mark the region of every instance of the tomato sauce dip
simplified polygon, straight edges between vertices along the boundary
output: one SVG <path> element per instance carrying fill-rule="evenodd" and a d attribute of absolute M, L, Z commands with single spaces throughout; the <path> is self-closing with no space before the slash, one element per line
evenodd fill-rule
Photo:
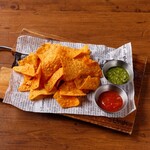
<path fill-rule="evenodd" d="M 97 103 L 99 107 L 108 112 L 114 112 L 118 111 L 122 108 L 123 104 L 123 100 L 119 94 L 115 91 L 105 91 L 107 92 L 103 92 L 99 97 Z"/>

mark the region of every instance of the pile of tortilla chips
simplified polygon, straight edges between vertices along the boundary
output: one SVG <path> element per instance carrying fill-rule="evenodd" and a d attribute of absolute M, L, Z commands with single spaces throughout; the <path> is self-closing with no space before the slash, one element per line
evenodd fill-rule
<path fill-rule="evenodd" d="M 98 63 L 90 58 L 90 51 L 87 45 L 80 49 L 75 49 L 68 47 L 63 46 L 59 44 L 54 44 L 46 43 L 38 48 L 35 53 L 31 53 L 26 57 L 18 62 L 19 66 L 15 66 L 13 69 L 17 72 L 22 74 L 24 76 L 24 80 L 18 89 L 21 92 L 29 91 L 29 100 L 36 100 L 45 98 L 53 94 L 53 98 L 57 100 L 61 107 L 65 108 L 79 106 L 81 103 L 80 97 L 84 96 L 92 90 L 96 90 L 100 83 L 100 78 L 102 74 L 101 69 Z"/>

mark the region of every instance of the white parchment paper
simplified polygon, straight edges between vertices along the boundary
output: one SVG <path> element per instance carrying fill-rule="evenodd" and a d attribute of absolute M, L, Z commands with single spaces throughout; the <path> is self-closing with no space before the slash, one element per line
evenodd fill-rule
<path fill-rule="evenodd" d="M 56 113 L 85 115 L 99 116 L 114 117 L 124 117 L 135 110 L 136 109 L 134 101 L 134 83 L 132 82 L 123 86 L 120 88 L 124 89 L 128 96 L 128 102 L 127 107 L 118 113 L 112 113 L 114 114 L 107 113 L 100 109 L 96 104 L 94 98 L 94 92 L 89 93 L 87 96 L 87 100 L 83 102 L 81 106 L 77 107 L 70 108 L 64 109 L 60 107 L 58 103 L 54 99 L 50 97 L 50 98 L 43 99 L 36 101 L 30 101 L 28 98 L 28 92 L 20 92 L 17 90 L 21 83 L 22 83 L 23 77 L 23 76 L 13 71 L 12 75 L 11 76 L 10 83 L 5 95 L 3 102 L 6 103 L 10 104 L 19 108 L 20 109 L 27 111 L 45 113 Z M 108 47 L 104 45 L 102 45 L 88 44 L 91 51 L 91 57 L 99 63 L 101 67 L 102 67 L 105 62 L 109 60 L 115 59 L 118 60 L 122 60 L 126 62 L 131 65 L 131 66 L 133 70 L 132 51 L 131 43 L 128 43 L 116 49 Z M 75 48 L 80 48 L 85 44 L 83 43 L 79 43 L 63 42 L 52 40 L 43 39 L 25 35 L 21 35 L 17 40 L 16 51 L 23 54 L 28 54 L 31 52 L 35 52 L 38 47 L 42 44 L 47 43 L 45 42 L 55 43 L 59 43 L 65 46 L 67 46 Z M 101 84 L 108 84 L 105 78 L 101 78 Z"/>

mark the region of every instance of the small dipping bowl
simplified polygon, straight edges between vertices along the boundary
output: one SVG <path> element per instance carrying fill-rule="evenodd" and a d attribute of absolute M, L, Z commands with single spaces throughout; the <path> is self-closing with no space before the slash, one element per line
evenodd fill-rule
<path fill-rule="evenodd" d="M 128 102 L 128 97 L 125 91 L 118 87 L 114 85 L 108 84 L 104 85 L 103 85 L 98 88 L 95 92 L 95 98 L 94 96 L 95 100 L 95 101 L 98 107 L 104 111 L 108 113 L 115 113 L 119 112 L 125 108 Z M 100 97 L 102 93 L 107 92 L 109 91 L 113 91 L 118 93 L 117 94 L 122 98 L 122 106 L 116 111 L 109 111 L 102 108 L 100 106 L 98 103 Z"/>
<path fill-rule="evenodd" d="M 106 79 L 111 83 L 114 84 L 119 85 L 123 85 L 128 83 L 133 80 L 133 71 L 130 65 L 127 63 L 123 61 L 119 60 L 111 60 L 106 63 L 104 65 L 102 71 L 103 69 L 103 74 Z M 107 71 L 112 68 L 114 68 L 115 67 L 119 67 L 124 68 L 127 72 L 129 76 L 129 79 L 127 80 L 128 81 L 122 84 L 118 84 L 114 83 L 109 80 L 108 80 L 107 75 Z"/>

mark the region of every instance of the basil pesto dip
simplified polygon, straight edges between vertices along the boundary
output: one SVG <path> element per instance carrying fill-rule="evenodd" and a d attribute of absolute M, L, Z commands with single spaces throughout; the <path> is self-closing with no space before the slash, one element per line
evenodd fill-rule
<path fill-rule="evenodd" d="M 106 76 L 107 80 L 114 84 L 119 84 L 117 85 L 126 84 L 124 83 L 128 82 L 129 78 L 129 75 L 127 71 L 123 67 L 117 66 L 115 67 L 110 68 L 106 73 Z"/>

